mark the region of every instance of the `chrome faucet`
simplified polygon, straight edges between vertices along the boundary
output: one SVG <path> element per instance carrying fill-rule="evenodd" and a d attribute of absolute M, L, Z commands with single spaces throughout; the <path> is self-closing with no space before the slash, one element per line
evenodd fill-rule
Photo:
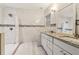
<path fill-rule="evenodd" d="M 79 34 L 75 34 L 77 33 L 73 34 L 74 36 L 74 38 L 75 36 L 77 40 L 79 38 Z"/>

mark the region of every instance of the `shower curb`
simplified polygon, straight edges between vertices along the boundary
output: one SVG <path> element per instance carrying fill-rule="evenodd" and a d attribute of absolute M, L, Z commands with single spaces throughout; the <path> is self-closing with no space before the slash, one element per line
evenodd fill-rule
<path fill-rule="evenodd" d="M 21 44 L 20 42 L 12 54 L 12 55 L 16 55 L 15 54 L 17 50 Z"/>

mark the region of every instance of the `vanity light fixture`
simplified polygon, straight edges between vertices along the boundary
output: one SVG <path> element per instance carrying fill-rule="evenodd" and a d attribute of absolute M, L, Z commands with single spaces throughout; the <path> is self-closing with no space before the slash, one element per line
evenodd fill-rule
<path fill-rule="evenodd" d="M 58 5 L 56 3 L 52 5 L 51 10 L 53 12 L 57 11 Z"/>

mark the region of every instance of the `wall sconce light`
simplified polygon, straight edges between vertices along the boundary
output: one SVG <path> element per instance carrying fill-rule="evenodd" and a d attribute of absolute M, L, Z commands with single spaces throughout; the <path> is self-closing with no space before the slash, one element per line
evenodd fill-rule
<path fill-rule="evenodd" d="M 57 4 L 53 4 L 51 8 L 52 13 L 53 12 L 57 11 L 58 5 Z"/>

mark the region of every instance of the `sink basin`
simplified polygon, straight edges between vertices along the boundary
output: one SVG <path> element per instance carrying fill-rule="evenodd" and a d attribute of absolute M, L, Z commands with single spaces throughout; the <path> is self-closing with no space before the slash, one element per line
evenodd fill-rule
<path fill-rule="evenodd" d="M 62 37 L 71 38 L 76 39 L 76 37 L 68 36 L 59 36 Z"/>
<path fill-rule="evenodd" d="M 56 33 L 53 31 L 48 31 L 51 33 Z"/>

